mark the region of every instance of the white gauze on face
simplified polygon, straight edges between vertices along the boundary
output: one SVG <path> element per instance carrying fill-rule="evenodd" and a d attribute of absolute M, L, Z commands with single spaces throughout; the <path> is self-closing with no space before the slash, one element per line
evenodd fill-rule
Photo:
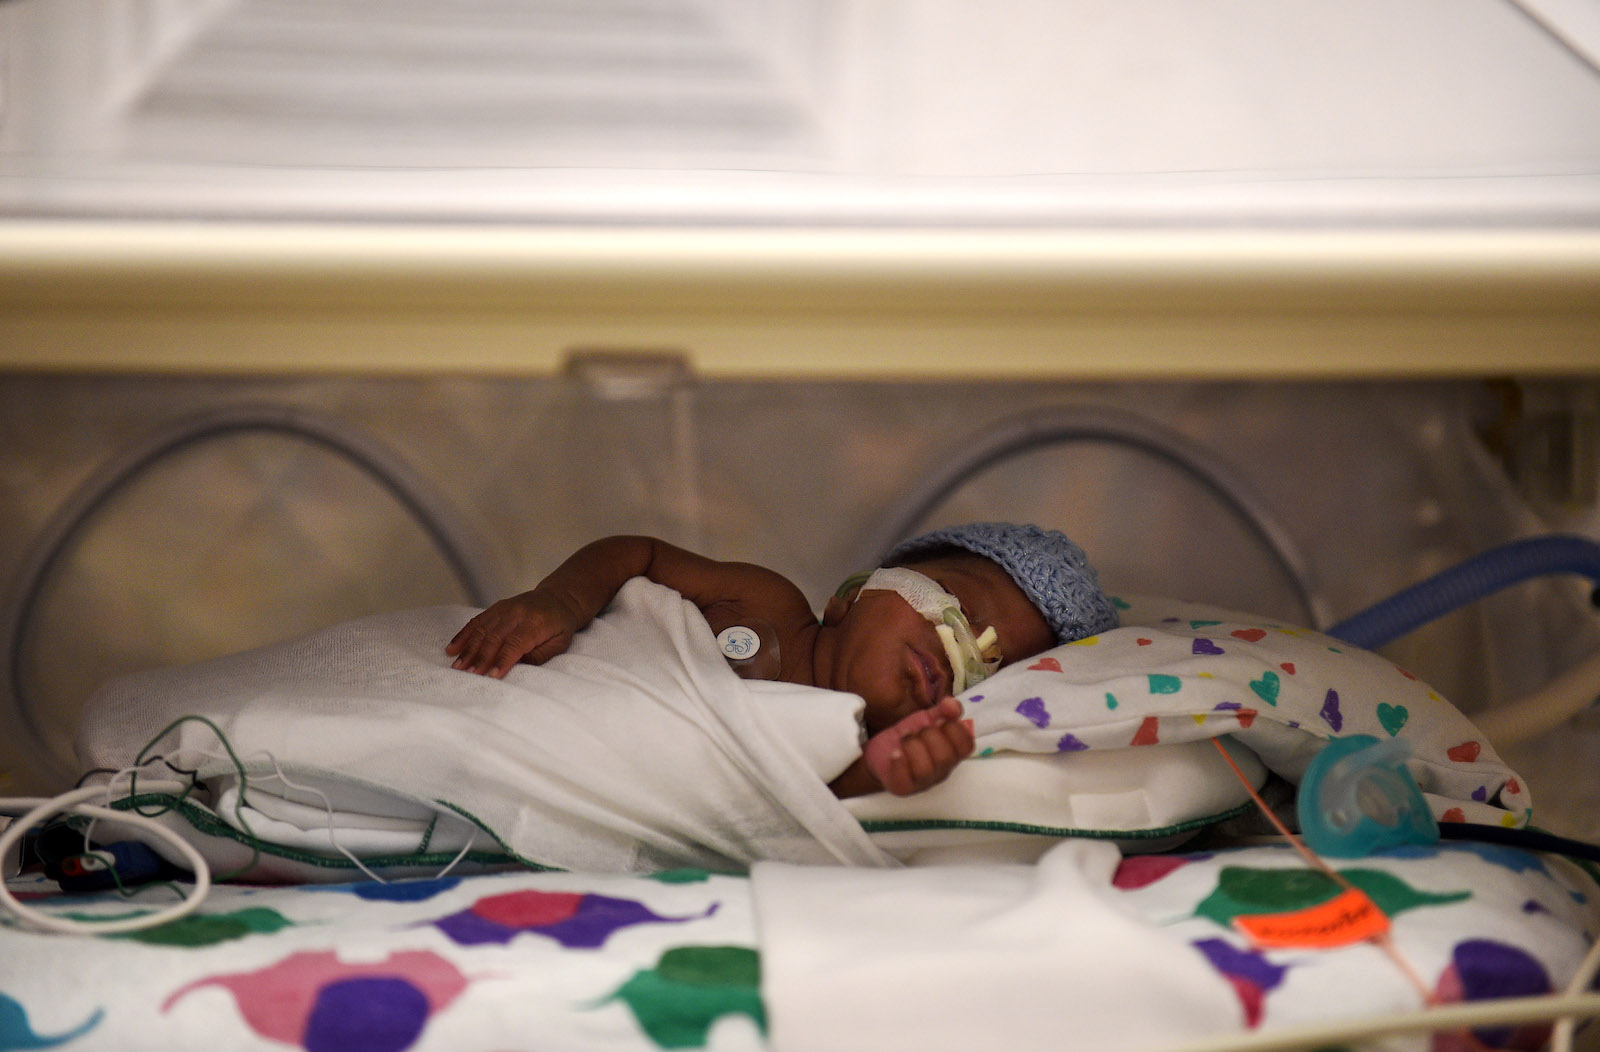
<path fill-rule="evenodd" d="M 960 609 L 959 600 L 925 575 L 905 567 L 893 567 L 876 569 L 861 586 L 861 591 L 885 590 L 897 593 L 922 616 L 935 624 L 942 623 L 944 611 L 951 608 Z"/>
<path fill-rule="evenodd" d="M 958 599 L 925 575 L 904 566 L 876 569 L 861 586 L 860 591 L 885 590 L 898 594 L 920 615 L 934 625 L 952 669 L 952 694 L 958 694 L 993 673 L 999 666 L 998 641 L 992 628 L 986 629 L 983 638 L 974 638 Z"/>

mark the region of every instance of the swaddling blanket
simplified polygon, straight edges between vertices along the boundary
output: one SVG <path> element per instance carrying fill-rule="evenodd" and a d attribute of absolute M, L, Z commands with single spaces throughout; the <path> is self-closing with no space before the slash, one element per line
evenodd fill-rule
<path fill-rule="evenodd" d="M 136 674 L 106 686 L 90 701 L 77 749 L 86 766 L 121 769 L 173 719 L 200 713 L 218 726 L 252 777 L 247 796 L 261 795 L 255 780 L 281 771 L 324 787 L 348 785 L 354 798 L 383 795 L 445 806 L 476 821 L 517 856 L 543 865 L 600 872 L 639 871 L 686 866 L 736 869 L 759 859 L 889 865 L 826 785 L 859 754 L 859 697 L 815 688 L 743 681 L 729 669 L 700 613 L 673 590 L 635 578 L 563 654 L 538 667 L 518 664 L 502 681 L 452 670 L 443 645 L 475 611 L 459 606 L 406 611 L 341 624 L 302 639 L 195 665 Z M 208 725 L 189 720 L 164 737 L 156 750 L 178 767 L 198 770 L 201 781 L 228 779 L 236 770 Z"/>
<path fill-rule="evenodd" d="M 1128 907 L 1111 884 L 1122 856 L 1110 843 L 1068 839 L 1050 850 L 1036 866 L 988 865 L 915 868 L 892 874 L 832 868 L 758 864 L 752 878 L 763 945 L 763 978 L 772 1044 L 780 1052 L 826 1049 L 854 1052 L 910 1047 L 922 1050 L 963 1050 L 984 1047 L 1130 1049 L 1157 1047 L 1236 1028 L 1238 1012 L 1232 989 L 1201 953 Z"/>

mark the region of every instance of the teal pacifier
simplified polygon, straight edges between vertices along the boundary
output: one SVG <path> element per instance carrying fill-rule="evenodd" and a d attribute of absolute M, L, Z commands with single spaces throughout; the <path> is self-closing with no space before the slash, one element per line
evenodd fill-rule
<path fill-rule="evenodd" d="M 1363 857 L 1381 849 L 1409 844 L 1427 845 L 1439 841 L 1439 829 L 1415 780 L 1403 764 L 1410 753 L 1409 745 L 1399 739 L 1380 740 L 1370 735 L 1355 735 L 1330 741 L 1313 760 L 1302 779 L 1296 804 L 1303 840 L 1318 854 L 1334 857 Z"/>

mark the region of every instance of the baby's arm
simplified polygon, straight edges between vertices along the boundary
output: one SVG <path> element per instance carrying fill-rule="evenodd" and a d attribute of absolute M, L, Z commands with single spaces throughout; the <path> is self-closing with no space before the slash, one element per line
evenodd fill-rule
<path fill-rule="evenodd" d="M 749 564 L 721 562 L 706 558 L 651 537 L 616 536 L 593 542 L 578 550 L 532 590 L 497 602 L 471 619 L 446 645 L 446 654 L 454 658 L 453 668 L 501 678 L 521 660 L 539 664 L 568 649 L 574 635 L 600 614 L 630 578 L 642 576 L 674 589 L 703 610 L 731 601 L 758 609 L 775 609 L 774 604 L 796 604 L 807 619 L 811 616 L 802 594 L 781 575 Z"/>
<path fill-rule="evenodd" d="M 971 754 L 974 748 L 974 737 L 970 721 L 962 719 L 962 707 L 958 699 L 947 697 L 934 707 L 915 712 L 875 735 L 867 743 L 860 758 L 829 785 L 838 797 L 845 798 L 884 790 L 903 796 L 923 791 L 943 781 L 959 762 Z"/>

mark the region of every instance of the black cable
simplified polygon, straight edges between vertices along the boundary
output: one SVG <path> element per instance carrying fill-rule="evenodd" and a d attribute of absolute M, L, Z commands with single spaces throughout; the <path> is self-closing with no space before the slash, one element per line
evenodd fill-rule
<path fill-rule="evenodd" d="M 1440 822 L 1439 829 L 1441 839 L 1484 842 L 1555 854 L 1600 863 L 1600 846 L 1562 837 L 1536 829 L 1514 828 L 1484 824 L 1452 822 Z"/>
<path fill-rule="evenodd" d="M 75 781 L 73 788 L 78 789 L 83 788 L 90 778 L 98 774 L 116 775 L 119 771 L 109 768 L 100 767 L 87 770 Z"/>

